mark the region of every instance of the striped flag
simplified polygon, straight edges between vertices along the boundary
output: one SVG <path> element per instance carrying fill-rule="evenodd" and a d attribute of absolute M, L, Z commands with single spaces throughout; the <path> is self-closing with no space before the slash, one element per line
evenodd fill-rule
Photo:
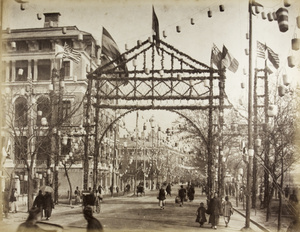
<path fill-rule="evenodd" d="M 78 51 L 69 46 L 66 42 L 64 45 L 63 59 L 66 58 L 67 58 L 75 62 L 75 63 L 79 63 L 79 62 L 81 59 L 81 53 Z"/>
<path fill-rule="evenodd" d="M 212 48 L 211 55 L 211 62 L 216 65 L 219 70 L 221 64 L 222 54 L 221 52 L 215 44 L 214 43 Z"/>
<path fill-rule="evenodd" d="M 227 48 L 223 45 L 222 60 L 222 64 L 231 71 L 235 73 L 237 71 L 239 64 L 239 62 L 229 53 Z"/>
<path fill-rule="evenodd" d="M 262 42 L 257 41 L 257 57 L 265 59 L 268 58 L 269 60 L 276 69 L 280 68 L 279 67 L 279 58 L 278 54 L 277 54 L 270 48 L 266 45 L 261 43 Z M 267 57 L 266 55 L 267 53 Z"/>
<path fill-rule="evenodd" d="M 265 59 L 266 57 L 266 45 L 258 41 L 257 42 L 257 57 Z"/>

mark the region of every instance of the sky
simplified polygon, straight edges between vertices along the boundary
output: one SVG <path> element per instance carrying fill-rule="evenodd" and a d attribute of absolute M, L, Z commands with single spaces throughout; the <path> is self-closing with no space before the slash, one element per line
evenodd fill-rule
<path fill-rule="evenodd" d="M 249 30 L 248 0 L 174 0 L 170 1 L 132 0 L 117 1 L 119 0 L 102 1 L 90 0 L 81 1 L 77 0 L 53 0 L 49 1 L 39 0 L 30 0 L 25 5 L 25 10 L 20 10 L 20 4 L 15 1 L 4 0 L 3 25 L 4 29 L 8 27 L 12 29 L 39 27 L 43 27 L 43 20 L 37 20 L 37 13 L 61 12 L 60 25 L 65 26 L 76 25 L 79 29 L 90 33 L 101 42 L 102 27 L 106 28 L 118 45 L 121 52 L 125 52 L 125 43 L 130 48 L 136 45 L 137 40 L 145 40 L 152 35 L 152 7 L 153 5 L 159 21 L 161 39 L 195 59 L 209 65 L 210 61 L 211 50 L 213 43 L 221 50 L 223 45 L 227 47 L 229 52 L 239 61 L 239 67 L 236 73 L 226 71 L 226 92 L 231 102 L 238 107 L 238 100 L 242 95 L 246 100 L 248 76 L 244 74 L 244 68 L 248 74 L 249 57 L 245 53 L 245 49 L 248 48 L 249 42 L 246 38 L 246 34 Z M 256 40 L 266 44 L 275 52 L 279 54 L 280 62 L 280 68 L 274 72 L 271 78 L 275 80 L 285 73 L 291 78 L 294 86 L 299 80 L 299 57 L 300 51 L 291 51 L 291 39 L 300 36 L 300 31 L 296 24 L 296 18 L 300 13 L 300 1 L 290 0 L 291 6 L 287 8 L 289 12 L 289 30 L 284 33 L 280 32 L 277 21 L 270 22 L 262 19 L 261 14 L 253 15 L 253 54 L 256 55 Z M 149 119 L 153 114 L 162 127 L 169 127 L 171 121 L 176 118 L 176 114 L 163 111 L 144 112 L 144 120 Z M 274 12 L 283 5 L 284 0 L 256 0 L 265 7 L 262 8 L 265 13 Z M 287 67 L 287 58 L 290 54 L 297 57 L 298 67 L 291 68 Z M 135 125 L 135 114 L 130 114 L 129 124 Z M 225 8 L 225 12 L 220 12 L 218 7 L 222 4 Z M 181 26 L 181 33 L 176 33 L 176 26 Z M 207 15 L 208 9 L 213 13 L 211 19 Z M 163 39 L 162 32 L 166 31 L 167 37 Z M 246 88 L 240 88 L 241 82 L 245 83 Z M 191 17 L 195 21 L 194 25 L 190 24 Z"/>

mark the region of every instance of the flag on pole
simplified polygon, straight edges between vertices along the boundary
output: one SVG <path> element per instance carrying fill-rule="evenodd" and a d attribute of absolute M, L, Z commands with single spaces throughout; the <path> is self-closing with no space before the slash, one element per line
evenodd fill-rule
<path fill-rule="evenodd" d="M 271 48 L 266 45 L 261 43 L 262 42 L 257 41 L 257 57 L 265 59 L 268 58 L 269 60 L 276 69 L 280 68 L 279 67 L 279 58 L 278 54 L 275 53 Z"/>
<path fill-rule="evenodd" d="M 227 48 L 223 45 L 222 58 L 222 64 L 231 71 L 235 73 L 237 71 L 239 64 L 239 62 L 229 53 Z"/>
<path fill-rule="evenodd" d="M 64 51 L 64 47 L 58 44 L 55 44 L 55 57 L 62 58 Z M 61 57 L 58 57 L 59 56 Z"/>
<path fill-rule="evenodd" d="M 79 63 L 79 62 L 81 59 L 81 53 L 78 51 L 69 46 L 66 42 L 64 45 L 63 59 L 66 58 L 67 58 L 75 62 L 75 63 Z"/>
<path fill-rule="evenodd" d="M 158 52 L 158 48 L 160 44 L 159 26 L 159 22 L 156 14 L 154 8 L 154 6 L 152 6 L 153 11 L 152 18 L 152 23 L 153 37 L 153 41 L 155 41 L 157 49 Z"/>
<path fill-rule="evenodd" d="M 211 62 L 216 65 L 219 70 L 221 66 L 222 54 L 221 52 L 215 44 L 214 43 L 212 48 L 211 55 Z"/>

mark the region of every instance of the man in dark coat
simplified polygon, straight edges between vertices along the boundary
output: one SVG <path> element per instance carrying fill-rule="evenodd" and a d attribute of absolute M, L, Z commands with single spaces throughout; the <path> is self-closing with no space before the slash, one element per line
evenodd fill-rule
<path fill-rule="evenodd" d="M 209 220 L 212 225 L 212 228 L 217 229 L 217 227 L 219 220 L 219 216 L 220 216 L 222 211 L 222 207 L 220 199 L 219 200 L 218 195 L 215 191 L 214 196 L 210 201 L 208 208 L 209 208 L 208 210 L 210 214 L 210 218 Z"/>
<path fill-rule="evenodd" d="M 186 196 L 186 189 L 182 187 L 184 186 L 182 184 L 181 187 L 178 192 L 178 195 L 180 199 L 180 207 L 183 206 L 183 203 Z"/>
<path fill-rule="evenodd" d="M 84 217 L 87 221 L 88 225 L 87 226 L 87 232 L 104 232 L 103 227 L 99 221 L 94 217 L 93 216 L 93 210 L 90 206 L 86 206 L 83 211 Z"/>
<path fill-rule="evenodd" d="M 52 197 L 50 193 L 48 192 L 46 192 L 44 198 L 44 202 L 43 206 L 45 214 L 46 220 L 50 220 L 48 219 L 50 218 L 52 213 L 52 209 L 54 208 L 54 205 Z"/>
<path fill-rule="evenodd" d="M 171 187 L 170 183 L 169 183 L 166 188 L 167 195 L 170 195 L 171 197 Z"/>
<path fill-rule="evenodd" d="M 34 207 L 36 207 L 40 209 L 41 215 L 41 219 L 43 216 L 43 212 L 42 214 L 44 202 L 44 197 L 42 193 L 42 190 L 39 190 L 39 192 L 38 197 L 37 195 L 34 201 L 33 206 Z"/>

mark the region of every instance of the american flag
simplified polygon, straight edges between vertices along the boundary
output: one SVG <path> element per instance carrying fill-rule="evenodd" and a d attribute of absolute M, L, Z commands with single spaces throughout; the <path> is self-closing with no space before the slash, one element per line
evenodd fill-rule
<path fill-rule="evenodd" d="M 265 59 L 266 57 L 265 58 L 266 48 L 267 48 L 266 45 L 258 41 L 257 42 L 257 57 L 259 57 Z"/>
<path fill-rule="evenodd" d="M 267 49 L 268 51 L 268 58 L 275 68 L 278 69 L 279 67 L 279 58 L 278 54 L 275 53 L 272 49 L 268 47 Z"/>
<path fill-rule="evenodd" d="M 64 45 L 63 59 L 66 58 L 70 59 L 76 63 L 80 63 L 79 62 L 81 59 L 81 53 L 78 51 L 69 46 L 66 42 Z"/>

